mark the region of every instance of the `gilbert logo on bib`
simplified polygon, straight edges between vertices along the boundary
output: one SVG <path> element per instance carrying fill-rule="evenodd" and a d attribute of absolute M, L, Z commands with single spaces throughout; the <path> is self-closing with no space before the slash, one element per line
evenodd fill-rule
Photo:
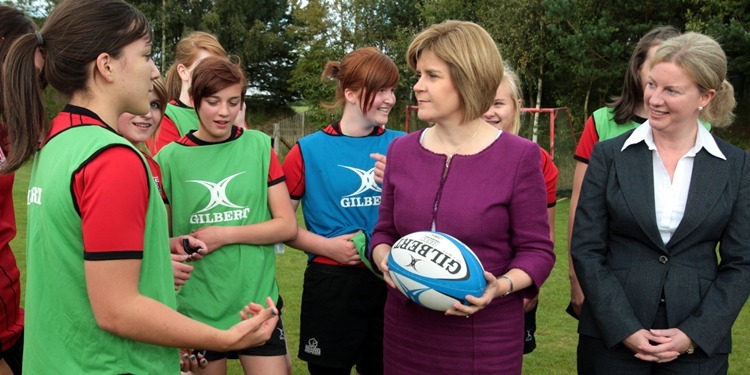
<path fill-rule="evenodd" d="M 343 165 L 339 165 L 340 167 L 353 171 L 361 180 L 360 187 L 354 192 L 341 198 L 340 205 L 345 208 L 352 207 L 379 206 L 381 198 L 379 194 L 382 190 L 375 181 L 374 174 L 374 167 L 366 171 L 361 169 Z M 373 191 L 379 193 L 375 196 L 368 196 L 360 197 L 359 195 L 369 191 Z"/>
<path fill-rule="evenodd" d="M 205 224 L 218 223 L 237 220 L 242 220 L 248 217 L 250 208 L 237 205 L 231 202 L 227 196 L 226 190 L 229 183 L 236 177 L 246 172 L 240 172 L 224 179 L 216 183 L 208 181 L 196 180 L 190 180 L 186 181 L 196 183 L 207 188 L 210 194 L 210 200 L 204 208 L 191 215 L 190 220 L 190 224 Z M 232 209 L 219 212 L 207 212 L 220 206 Z"/>

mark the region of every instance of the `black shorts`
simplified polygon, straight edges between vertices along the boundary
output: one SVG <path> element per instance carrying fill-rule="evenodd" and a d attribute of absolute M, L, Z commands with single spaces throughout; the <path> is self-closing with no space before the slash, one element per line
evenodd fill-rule
<path fill-rule="evenodd" d="M 238 359 L 239 355 L 248 356 L 279 356 L 287 354 L 286 342 L 281 315 L 282 314 L 283 300 L 280 294 L 276 306 L 279 313 L 279 318 L 275 329 L 268 341 L 263 345 L 230 352 L 218 352 L 206 350 L 204 357 L 208 361 L 212 361 L 226 358 L 229 359 Z M 195 352 L 204 351 L 202 350 L 196 350 Z"/>
<path fill-rule="evenodd" d="M 536 346 L 535 334 L 536 330 L 536 317 L 538 302 L 533 309 L 528 312 L 524 314 L 524 348 L 523 353 L 526 354 L 533 352 L 535 350 Z"/>
<path fill-rule="evenodd" d="M 378 374 L 383 372 L 382 350 L 383 330 L 383 312 L 386 295 L 386 284 L 366 268 L 337 266 L 314 263 L 309 263 L 305 272 L 300 321 L 300 340 L 298 358 L 314 365 L 340 369 L 349 369 L 354 365 L 360 374 Z"/>
<path fill-rule="evenodd" d="M 0 351 L 0 356 L 8 365 L 14 374 L 22 374 L 22 362 L 24 341 L 23 340 L 23 333 L 22 333 L 15 344 L 5 351 Z"/>

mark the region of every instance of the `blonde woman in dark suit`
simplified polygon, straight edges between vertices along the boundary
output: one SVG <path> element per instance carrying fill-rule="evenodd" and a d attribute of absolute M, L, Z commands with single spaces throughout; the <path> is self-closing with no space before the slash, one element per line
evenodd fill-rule
<path fill-rule="evenodd" d="M 725 374 L 728 370 L 728 354 L 731 349 L 731 328 L 750 293 L 750 170 L 748 153 L 710 134 L 698 121 L 706 121 L 718 127 L 730 124 L 735 103 L 732 85 L 726 81 L 726 57 L 718 43 L 705 35 L 689 33 L 664 42 L 654 56 L 644 96 L 648 109 L 648 121 L 632 131 L 596 145 L 584 180 L 573 231 L 571 251 L 576 271 L 586 296 L 579 323 L 578 370 L 580 374 Z"/>

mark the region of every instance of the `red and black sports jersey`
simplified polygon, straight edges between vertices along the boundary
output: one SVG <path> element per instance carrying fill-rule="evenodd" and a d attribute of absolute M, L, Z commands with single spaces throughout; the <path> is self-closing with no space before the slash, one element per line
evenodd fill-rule
<path fill-rule="evenodd" d="M 283 166 L 283 172 L 286 177 L 286 181 L 290 194 L 291 199 L 300 200 L 304 194 L 305 190 L 305 183 L 304 176 L 305 170 L 304 161 L 298 144 L 295 144 L 285 158 Z M 345 136 L 341 131 L 339 122 L 326 126 L 322 131 L 327 134 L 337 136 Z M 382 135 L 385 131 L 385 127 L 379 126 L 373 129 L 371 136 Z"/>
<path fill-rule="evenodd" d="M 14 174 L 0 175 L 0 346 L 3 352 L 7 350 L 16 343 L 23 333 L 24 317 L 24 311 L 20 307 L 21 290 L 20 285 L 20 274 L 14 254 L 10 247 L 10 241 L 16 236 L 16 225 L 12 193 Z"/>
<path fill-rule="evenodd" d="M 142 153 L 147 162 L 158 191 L 159 191 L 160 195 L 162 199 L 165 204 L 170 204 L 162 186 L 162 176 L 161 169 L 157 162 L 147 153 Z"/>
<path fill-rule="evenodd" d="M 278 158 L 273 148 L 270 148 L 271 155 L 270 160 L 268 180 L 268 185 L 269 187 L 285 181 L 285 176 Z M 213 143 L 204 141 L 197 138 L 192 131 L 176 141 L 178 143 L 187 146 L 197 146 L 215 144 Z M 230 137 L 226 140 L 218 143 L 232 142 L 241 136 L 245 130 L 245 129 L 235 126 L 232 127 Z"/>
<path fill-rule="evenodd" d="M 124 147 L 113 147 L 105 150 L 93 158 L 74 174 L 72 184 L 72 192 L 80 210 L 85 253 L 96 253 L 96 259 L 109 259 L 140 258 L 140 255 L 125 255 L 143 253 L 143 237 L 148 200 L 148 176 L 145 172 L 143 160 L 135 150 Z M 111 129 L 94 113 L 84 108 L 69 105 L 53 119 L 51 129 L 43 144 L 64 130 L 77 125 L 96 125 Z M 143 171 L 144 173 L 122 174 L 121 170 Z"/>

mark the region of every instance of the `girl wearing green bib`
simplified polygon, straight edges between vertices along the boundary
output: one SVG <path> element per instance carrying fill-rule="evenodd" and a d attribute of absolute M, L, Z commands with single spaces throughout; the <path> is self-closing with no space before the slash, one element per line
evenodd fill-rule
<path fill-rule="evenodd" d="M 170 260 L 166 212 L 146 163 L 139 152 L 118 133 L 118 117 L 125 112 L 144 114 L 149 110 L 149 94 L 158 72 L 151 58 L 151 29 L 143 13 L 121 0 L 64 0 L 50 15 L 41 30 L 21 36 L 12 47 L 6 61 L 3 91 L 16 94 L 4 96 L 4 108 L 14 108 L 5 115 L 10 132 L 11 151 L 1 173 L 13 172 L 35 155 L 28 195 L 26 324 L 23 371 L 30 374 L 177 374 L 180 370 L 177 348 L 204 346 L 223 351 L 261 343 L 268 339 L 278 320 L 272 300 L 267 310 L 256 304 L 243 306 L 232 327 L 222 331 L 176 313 Z M 41 67 L 44 80 L 70 100 L 65 108 L 49 125 L 44 114 L 42 83 L 35 62 Z"/>
<path fill-rule="evenodd" d="M 147 143 L 153 155 L 170 142 L 176 141 L 189 132 L 198 129 L 199 121 L 188 93 L 191 83 L 192 72 L 199 62 L 209 56 L 226 57 L 227 53 L 215 36 L 205 32 L 196 31 L 181 39 L 177 44 L 175 50 L 175 61 L 169 69 L 166 76 L 166 85 L 169 101 L 165 108 L 164 116 L 155 138 Z"/>
<path fill-rule="evenodd" d="M 236 311 L 245 299 L 260 301 L 268 296 L 282 308 L 275 276 L 275 253 L 273 244 L 293 239 L 297 236 L 297 225 L 279 162 L 270 145 L 270 138 L 261 132 L 237 128 L 233 123 L 243 101 L 246 82 L 241 68 L 223 58 L 207 57 L 193 71 L 190 94 L 200 121 L 199 129 L 164 147 L 156 157 L 162 169 L 164 190 L 170 202 L 172 235 L 190 234 L 206 243 L 208 252 L 203 259 L 195 263 L 191 278 L 177 292 L 177 311 L 216 328 L 225 329 L 231 325 Z M 212 350 L 206 351 L 207 367 L 200 374 L 226 373 L 226 359 L 240 358 L 246 374 L 286 374 L 290 371 L 282 325 L 280 319 L 276 330 L 268 342 L 262 346 L 220 351 Z"/>

